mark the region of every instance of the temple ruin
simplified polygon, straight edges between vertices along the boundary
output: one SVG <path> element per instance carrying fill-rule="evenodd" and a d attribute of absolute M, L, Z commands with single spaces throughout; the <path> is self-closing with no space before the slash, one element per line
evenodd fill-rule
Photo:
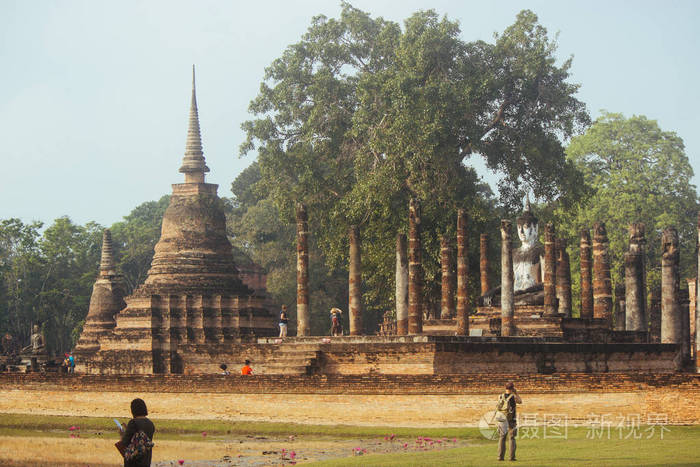
<path fill-rule="evenodd" d="M 266 297 L 242 282 L 235 264 L 231 245 L 226 235 L 225 218 L 221 202 L 217 195 L 217 185 L 204 182 L 208 169 L 203 156 L 193 70 L 192 94 L 185 154 L 179 171 L 185 175 L 184 183 L 174 184 L 170 203 L 164 215 L 160 238 L 146 279 L 130 296 L 124 297 L 120 276 L 116 273 L 111 254 L 111 241 L 108 230 L 104 236 L 102 262 L 99 276 L 95 284 L 86 323 L 75 350 L 78 371 L 88 373 L 139 373 L 183 373 L 190 364 L 188 357 L 209 355 L 217 366 L 220 349 L 249 336 L 275 335 L 277 331 L 276 319 L 270 311 Z"/>
<path fill-rule="evenodd" d="M 455 236 L 441 235 L 441 306 L 437 317 L 427 313 L 423 301 L 424 284 L 420 200 L 411 198 L 406 214 L 406 225 L 396 237 L 395 309 L 385 312 L 379 333 L 367 332 L 362 303 L 361 229 L 354 226 L 348 229 L 349 256 L 348 289 L 349 336 L 311 336 L 311 307 L 309 291 L 309 214 L 304 203 L 296 206 L 297 248 L 297 336 L 277 337 L 277 317 L 261 283 L 243 280 L 226 236 L 224 216 L 216 185 L 205 183 L 206 165 L 202 148 L 193 75 L 192 97 L 185 155 L 180 172 L 185 174 L 184 183 L 176 184 L 162 224 L 162 231 L 146 281 L 125 297 L 122 279 L 115 268 L 109 231 L 104 232 L 103 255 L 86 322 L 75 351 L 79 372 L 101 374 L 216 373 L 221 363 L 236 365 L 248 358 L 258 374 L 420 374 L 538 373 L 673 372 L 695 368 L 692 359 L 696 352 L 696 299 L 679 296 L 678 237 L 674 229 L 663 231 L 662 288 L 647 297 L 644 224 L 631 224 L 629 231 L 629 250 L 625 255 L 624 285 L 612 290 L 607 233 L 604 223 L 594 223 L 592 240 L 589 229 L 580 230 L 579 244 L 581 289 L 580 308 L 573 310 L 568 239 L 558 237 L 554 224 L 546 225 L 540 242 L 539 222 L 527 201 L 515 223 L 519 246 L 514 246 L 512 219 L 500 221 L 500 237 L 491 232 L 479 234 L 479 299 L 469 298 L 469 241 L 466 211 L 458 209 Z M 490 284 L 489 275 L 488 238 L 501 239 L 501 284 Z"/>

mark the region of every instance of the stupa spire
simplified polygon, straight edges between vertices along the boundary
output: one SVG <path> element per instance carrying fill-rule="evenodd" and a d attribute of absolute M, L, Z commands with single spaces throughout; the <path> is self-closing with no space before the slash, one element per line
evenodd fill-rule
<path fill-rule="evenodd" d="M 182 165 L 178 172 L 185 173 L 185 183 L 204 183 L 204 174 L 210 170 L 205 163 L 205 159 L 203 154 L 198 113 L 196 97 L 195 76 L 195 69 L 193 64 L 192 75 L 192 88 L 191 103 L 189 117 L 189 124 L 187 136 L 185 152 Z"/>
<path fill-rule="evenodd" d="M 105 229 L 103 232 L 103 240 L 101 254 L 100 275 L 116 275 L 116 268 L 114 263 L 112 242 L 111 233 L 109 229 Z"/>

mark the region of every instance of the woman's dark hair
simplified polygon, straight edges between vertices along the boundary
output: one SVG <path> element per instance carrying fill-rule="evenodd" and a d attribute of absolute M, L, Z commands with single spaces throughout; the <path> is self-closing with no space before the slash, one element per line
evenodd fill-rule
<path fill-rule="evenodd" d="M 227 365 L 223 363 L 220 365 L 220 369 L 222 370 L 226 370 L 227 369 Z"/>
<path fill-rule="evenodd" d="M 244 363 L 246 364 L 244 365 L 248 365 L 250 364 L 250 360 L 248 360 L 246 359 Z"/>
<path fill-rule="evenodd" d="M 148 415 L 146 404 L 142 399 L 138 398 L 131 401 L 131 412 L 133 417 L 144 416 Z"/>
<path fill-rule="evenodd" d="M 508 382 L 505 386 L 505 388 L 509 390 L 513 390 L 514 388 L 514 383 L 512 382 Z"/>

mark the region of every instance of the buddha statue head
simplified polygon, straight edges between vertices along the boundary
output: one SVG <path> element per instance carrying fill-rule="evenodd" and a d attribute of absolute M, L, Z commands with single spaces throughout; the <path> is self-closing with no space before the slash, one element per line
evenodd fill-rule
<path fill-rule="evenodd" d="M 525 208 L 521 216 L 517 218 L 517 230 L 518 236 L 521 242 L 520 250 L 527 250 L 535 247 L 538 241 L 538 220 L 531 211 L 529 196 L 526 201 Z"/>

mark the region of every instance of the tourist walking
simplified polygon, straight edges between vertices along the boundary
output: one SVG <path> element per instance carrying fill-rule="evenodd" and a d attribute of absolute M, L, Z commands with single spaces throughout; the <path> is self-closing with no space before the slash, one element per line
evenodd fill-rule
<path fill-rule="evenodd" d="M 342 311 L 337 308 L 333 308 L 330 310 L 331 324 L 331 336 L 343 336 L 343 331 L 341 319 Z"/>
<path fill-rule="evenodd" d="M 280 315 L 280 320 L 279 324 L 280 332 L 279 337 L 287 337 L 288 324 L 287 309 L 286 305 L 282 305 Z"/>
<path fill-rule="evenodd" d="M 241 372 L 242 375 L 252 375 L 253 373 L 253 371 L 251 367 L 250 366 L 250 360 L 245 360 L 245 365 L 242 367 Z"/>
<path fill-rule="evenodd" d="M 512 382 L 508 382 L 505 387 L 505 392 L 499 396 L 495 417 L 498 423 L 499 438 L 498 455 L 498 461 L 504 461 L 506 446 L 506 439 L 510 434 L 510 460 L 515 462 L 517 429 L 517 413 L 516 404 L 522 404 L 522 400 L 518 394 Z"/>
<path fill-rule="evenodd" d="M 124 429 L 119 425 L 122 435 L 120 441 L 115 445 L 124 458 L 124 467 L 149 467 L 152 459 L 153 437 L 155 431 L 155 427 L 151 420 L 147 418 L 148 412 L 145 402 L 141 398 L 137 398 L 131 401 L 131 408 L 132 418 Z"/>

